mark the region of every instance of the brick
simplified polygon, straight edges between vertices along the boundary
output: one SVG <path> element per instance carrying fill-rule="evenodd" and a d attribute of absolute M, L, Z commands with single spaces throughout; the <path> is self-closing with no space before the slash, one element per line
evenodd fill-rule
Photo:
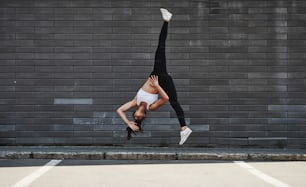
<path fill-rule="evenodd" d="M 54 142 L 54 138 L 52 137 L 48 138 L 50 137 L 37 137 L 33 138 L 29 137 L 18 137 L 15 139 L 15 143 L 18 144 L 29 145 L 33 145 L 37 144 L 38 141 L 41 144 L 53 144 Z"/>
<path fill-rule="evenodd" d="M 137 133 L 136 135 L 132 134 L 132 137 L 135 138 L 135 137 L 140 138 L 150 138 L 151 136 L 151 132 L 146 131 L 146 132 Z M 127 132 L 123 131 L 114 131 L 113 133 L 113 137 L 118 138 L 126 138 L 127 136 Z"/>
<path fill-rule="evenodd" d="M 305 111 L 306 109 L 306 105 L 268 105 L 268 110 L 271 111 L 275 111 L 273 110 L 280 111 Z"/>
<path fill-rule="evenodd" d="M 190 127 L 194 132 L 198 132 L 205 131 L 203 132 L 208 131 L 210 130 L 210 126 L 208 125 L 200 125 L 196 124 L 198 125 L 192 125 L 191 123 Z"/>
<path fill-rule="evenodd" d="M 117 116 L 116 112 L 94 112 L 93 117 L 98 118 L 112 118 Z"/>
<path fill-rule="evenodd" d="M 7 124 L 9 125 L 0 125 L 0 132 L 4 132 L 15 131 L 15 125 L 11 125 Z M 3 137 L 2 135 L 1 137 Z"/>
<path fill-rule="evenodd" d="M 106 137 L 106 138 L 104 139 L 106 140 L 111 138 L 107 138 L 107 137 L 110 137 L 112 136 L 112 132 L 102 131 L 93 131 L 95 132 L 89 131 L 77 131 L 79 132 L 75 132 L 74 135 L 74 136 L 79 137 Z"/>
<path fill-rule="evenodd" d="M 112 124 L 112 119 L 110 118 L 74 118 L 73 120 L 73 124 L 88 124 L 86 125 L 90 124 L 94 125 L 95 124 L 99 125 L 108 124 Z"/>
<path fill-rule="evenodd" d="M 92 145 L 93 139 L 92 137 L 57 137 L 55 138 L 54 139 L 54 144 L 59 145 Z"/>
<path fill-rule="evenodd" d="M 93 99 L 89 99 L 75 98 L 74 99 L 70 98 L 55 98 L 54 100 L 54 104 L 85 104 L 89 105 L 93 104 Z"/>

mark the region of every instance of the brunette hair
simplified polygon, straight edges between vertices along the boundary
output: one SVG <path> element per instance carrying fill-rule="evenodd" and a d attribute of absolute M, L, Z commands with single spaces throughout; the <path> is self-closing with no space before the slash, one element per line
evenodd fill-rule
<path fill-rule="evenodd" d="M 127 138 L 129 141 L 132 137 L 131 134 L 134 133 L 132 134 L 136 135 L 136 132 L 135 132 L 129 127 L 126 128 L 127 132 Z M 141 125 L 143 120 L 146 118 L 144 117 L 143 119 L 139 120 L 134 120 L 134 121 L 138 127 L 140 132 L 141 130 L 142 132 L 142 125 Z M 135 113 L 134 111 L 133 115 L 134 117 L 134 113 Z"/>
<path fill-rule="evenodd" d="M 141 125 L 143 120 L 145 119 L 145 117 L 139 120 L 134 119 L 134 121 L 138 127 L 140 132 L 141 130 L 142 132 L 142 125 Z M 133 117 L 134 115 L 136 111 L 134 111 L 133 113 Z M 145 113 L 146 115 L 146 110 Z"/>

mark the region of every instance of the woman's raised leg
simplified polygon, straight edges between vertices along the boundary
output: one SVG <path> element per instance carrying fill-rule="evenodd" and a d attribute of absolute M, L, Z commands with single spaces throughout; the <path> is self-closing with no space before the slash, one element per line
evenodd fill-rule
<path fill-rule="evenodd" d="M 167 74 L 166 60 L 166 56 L 165 52 L 166 48 L 166 41 L 168 29 L 168 22 L 165 21 L 163 24 L 159 37 L 159 40 L 157 48 L 155 54 L 155 58 L 153 72 L 152 71 L 151 75 L 156 75 Z"/>

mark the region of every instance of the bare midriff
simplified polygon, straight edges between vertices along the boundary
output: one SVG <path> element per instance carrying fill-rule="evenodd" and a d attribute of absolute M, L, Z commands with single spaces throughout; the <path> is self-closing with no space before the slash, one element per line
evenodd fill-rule
<path fill-rule="evenodd" d="M 146 92 L 153 94 L 157 94 L 158 92 L 158 90 L 150 85 L 150 79 L 149 77 L 142 87 L 142 89 Z"/>

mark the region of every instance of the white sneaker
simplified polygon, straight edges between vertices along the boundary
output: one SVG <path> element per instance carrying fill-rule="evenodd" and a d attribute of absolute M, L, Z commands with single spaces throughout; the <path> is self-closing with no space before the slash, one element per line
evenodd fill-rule
<path fill-rule="evenodd" d="M 181 138 L 180 143 L 179 141 L 179 145 L 183 145 L 188 138 L 192 132 L 192 130 L 191 129 L 187 127 L 185 130 L 180 132 Z"/>
<path fill-rule="evenodd" d="M 171 20 L 172 16 L 172 15 L 167 9 L 161 8 L 160 9 L 161 13 L 164 20 L 168 22 Z"/>

